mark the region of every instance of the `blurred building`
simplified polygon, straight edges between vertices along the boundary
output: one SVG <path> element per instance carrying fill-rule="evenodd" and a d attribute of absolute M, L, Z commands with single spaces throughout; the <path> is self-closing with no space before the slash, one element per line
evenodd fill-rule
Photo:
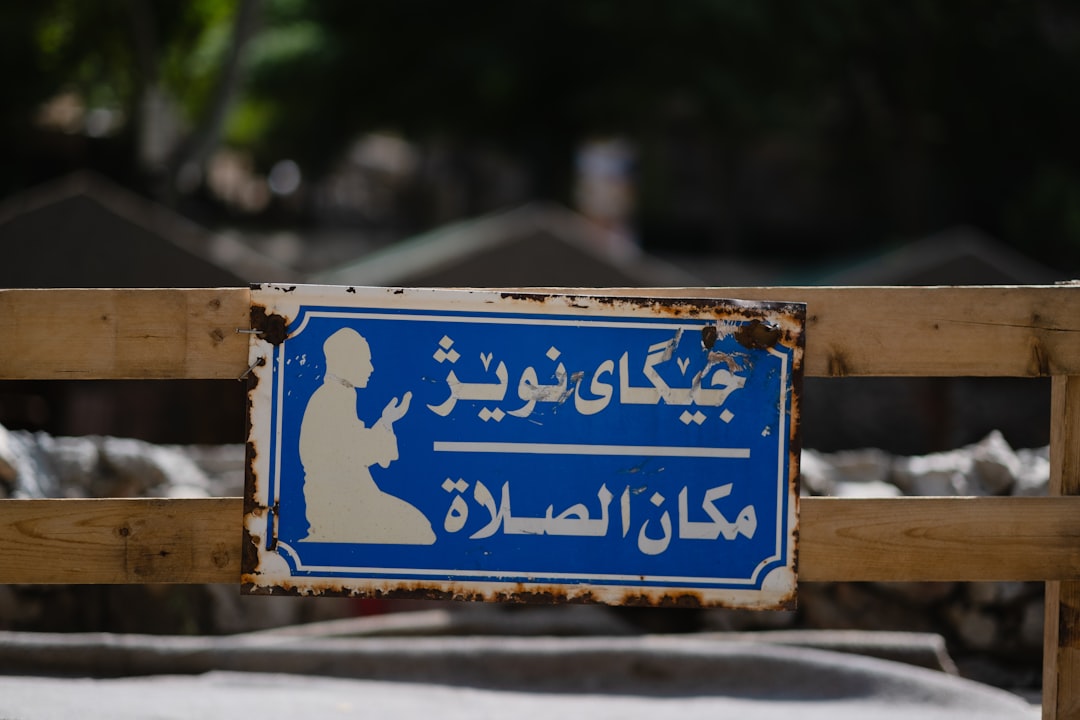
<path fill-rule="evenodd" d="M 1040 447 L 1049 443 L 1050 379 L 1012 378 L 964 378 L 808 378 L 804 384 L 803 430 L 804 445 L 825 451 L 876 446 L 899 454 L 918 454 L 958 447 L 978 441 L 994 429 L 1000 430 L 1013 447 Z M 794 278 L 793 284 L 832 286 L 1031 285 L 1049 284 L 1066 279 L 1063 275 L 1028 258 L 972 227 L 956 227 L 813 275 Z M 987 346 L 987 354 L 996 350 Z"/>
<path fill-rule="evenodd" d="M 312 275 L 311 282 L 323 284 L 434 287 L 633 287 L 699 285 L 701 279 L 661 259 L 642 252 L 625 234 L 602 228 L 570 210 L 554 204 L 530 204 L 515 209 L 449 225 L 390 246 L 345 265 Z"/>
<path fill-rule="evenodd" d="M 140 197 L 95 174 L 80 172 L 6 198 L 0 205 L 0 288 L 112 287 L 214 287 L 243 286 L 254 280 L 292 280 L 290 271 L 239 242 L 215 236 L 159 204 Z M 243 387 L 233 381 L 24 381 L 0 383 L 0 424 L 8 427 L 42 430 L 61 435 L 112 434 L 166 442 L 219 442 L 243 440 L 244 427 Z"/>
<path fill-rule="evenodd" d="M 927 286 L 940 285 L 986 285 L 1051 284 L 1065 279 L 1065 275 L 1031 259 L 973 227 L 959 226 L 925 237 L 819 273 L 808 279 L 809 284 L 852 286 L 895 285 Z"/>
<path fill-rule="evenodd" d="M 0 247 L 5 257 L 0 266 L 0 287 L 12 288 L 103 287 L 213 287 L 244 286 L 253 281 L 294 280 L 289 269 L 228 236 L 215 235 L 165 207 L 122 188 L 92 172 L 79 172 L 11 196 L 0 202 Z"/>

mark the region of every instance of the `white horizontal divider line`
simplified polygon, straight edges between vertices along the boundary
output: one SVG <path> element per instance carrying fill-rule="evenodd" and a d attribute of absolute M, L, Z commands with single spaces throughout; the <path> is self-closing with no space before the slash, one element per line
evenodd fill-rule
<path fill-rule="evenodd" d="M 746 459 L 750 457 L 750 448 L 731 448 L 663 446 L 538 443 L 440 441 L 434 441 L 434 452 L 482 453 L 505 453 L 555 455 L 596 455 L 723 458 Z"/>

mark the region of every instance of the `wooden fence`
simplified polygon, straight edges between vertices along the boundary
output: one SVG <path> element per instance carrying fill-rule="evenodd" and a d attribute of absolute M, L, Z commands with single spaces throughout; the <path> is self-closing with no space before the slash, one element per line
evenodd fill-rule
<path fill-rule="evenodd" d="M 604 294 L 667 297 L 720 297 L 807 303 L 806 375 L 811 376 L 971 376 L 1052 377 L 1050 497 L 837 499 L 803 497 L 800 508 L 799 575 L 801 581 L 1046 581 L 1043 717 L 1080 718 L 1080 285 L 1042 287 L 888 288 L 718 288 L 603 290 Z M 174 290 L 0 290 L 0 379 L 237 379 L 246 371 L 248 334 L 250 296 L 246 289 Z M 0 500 L 0 583 L 239 583 L 242 512 L 241 498 L 187 499 Z"/>

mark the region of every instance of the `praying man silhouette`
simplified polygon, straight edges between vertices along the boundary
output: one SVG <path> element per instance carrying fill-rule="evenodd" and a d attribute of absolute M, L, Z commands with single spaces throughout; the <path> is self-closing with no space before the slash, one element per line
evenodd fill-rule
<path fill-rule="evenodd" d="M 408 412 L 412 394 L 406 391 L 399 402 L 396 396 L 386 405 L 377 421 L 369 428 L 357 415 L 357 390 L 366 388 L 374 370 L 370 346 L 364 337 L 352 329 L 344 328 L 332 334 L 323 345 L 327 365 L 323 382 L 308 401 L 301 422 L 299 450 L 304 472 L 304 492 L 309 530 L 305 540 L 316 542 L 430 545 L 436 541 L 429 520 L 413 505 L 381 490 L 372 477 L 370 467 L 377 464 L 384 469 L 399 458 L 398 442 L 392 425 Z"/>

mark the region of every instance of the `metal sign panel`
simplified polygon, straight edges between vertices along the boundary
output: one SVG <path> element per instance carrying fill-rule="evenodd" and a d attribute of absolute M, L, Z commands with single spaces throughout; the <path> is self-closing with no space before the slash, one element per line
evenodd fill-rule
<path fill-rule="evenodd" d="M 805 309 L 799 304 L 690 299 L 668 300 L 464 291 L 264 285 L 253 288 L 249 463 L 245 510 L 244 592 L 350 593 L 394 597 L 583 600 L 618 603 L 778 608 L 793 605 L 796 580 L 798 410 Z"/>

